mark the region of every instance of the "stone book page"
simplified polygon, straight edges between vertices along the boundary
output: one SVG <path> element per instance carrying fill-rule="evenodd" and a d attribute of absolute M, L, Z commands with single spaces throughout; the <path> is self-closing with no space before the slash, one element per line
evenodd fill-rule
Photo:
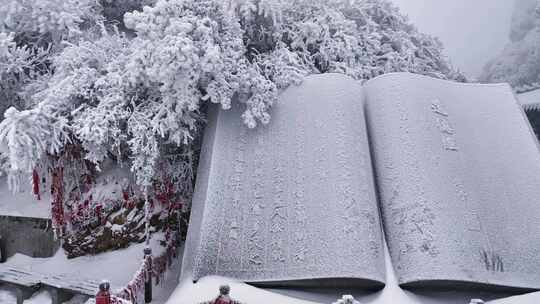
<path fill-rule="evenodd" d="M 508 85 L 484 85 L 455 83 L 412 74 L 401 73 L 385 75 L 368 82 L 364 87 L 366 98 L 366 113 L 385 233 L 395 271 L 401 284 L 410 287 L 471 285 L 485 287 L 505 287 L 523 289 L 540 289 L 540 149 L 522 109 L 518 105 Z"/>
<path fill-rule="evenodd" d="M 289 286 L 343 286 L 382 287 L 385 279 L 382 233 L 375 194 L 369 148 L 363 110 L 361 85 L 347 77 L 335 74 L 309 76 L 302 85 L 289 88 L 281 96 L 271 112 L 272 120 L 268 125 L 261 125 L 254 129 L 248 129 L 241 121 L 242 107 L 237 105 L 227 111 L 220 111 L 211 118 L 205 136 L 185 254 L 182 276 L 190 276 L 194 280 L 211 275 L 225 276 L 260 285 Z"/>

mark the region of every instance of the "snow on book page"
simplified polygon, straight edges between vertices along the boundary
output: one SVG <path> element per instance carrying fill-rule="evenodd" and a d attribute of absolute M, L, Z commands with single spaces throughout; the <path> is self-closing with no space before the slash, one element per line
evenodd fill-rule
<path fill-rule="evenodd" d="M 401 73 L 384 75 L 365 84 L 367 115 L 384 226 L 391 255 L 400 283 L 408 286 L 441 285 L 456 282 L 520 288 L 540 288 L 540 153 L 538 144 L 522 110 L 508 85 L 484 85 L 455 83 L 412 74 Z"/>
<path fill-rule="evenodd" d="M 381 231 L 374 189 L 370 156 L 364 117 L 360 84 L 342 75 L 328 74 L 308 77 L 302 85 L 287 89 L 272 110 L 272 120 L 268 125 L 247 129 L 239 118 L 242 110 L 239 105 L 228 111 L 221 111 L 207 133 L 199 172 L 203 174 L 204 181 L 198 181 L 188 242 L 186 267 L 196 279 L 210 275 L 228 276 L 248 282 L 290 286 L 297 284 L 382 286 L 385 272 Z"/>

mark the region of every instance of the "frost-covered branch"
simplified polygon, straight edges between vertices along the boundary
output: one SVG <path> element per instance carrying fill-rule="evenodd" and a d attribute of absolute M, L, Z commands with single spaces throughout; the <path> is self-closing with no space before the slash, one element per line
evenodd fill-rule
<path fill-rule="evenodd" d="M 270 122 L 270 108 L 276 101 L 280 91 L 300 82 L 308 74 L 333 72 L 346 74 L 359 80 L 365 80 L 388 72 L 407 71 L 448 79 L 463 80 L 442 54 L 442 46 L 438 40 L 420 33 L 388 0 L 294 0 L 290 1 L 264 0 L 131 0 L 121 3 L 108 0 L 63 1 L 47 0 L 33 6 L 30 2 L 11 0 L 0 11 L 6 21 L 0 31 L 0 64 L 8 62 L 29 76 L 26 64 L 36 57 L 37 46 L 44 41 L 34 43 L 35 32 L 44 38 L 49 52 L 43 64 L 49 72 L 39 74 L 15 89 L 17 95 L 24 99 L 26 107 L 11 110 L 0 125 L 0 141 L 4 143 L 2 152 L 9 160 L 12 175 L 30 174 L 33 168 L 49 154 L 62 153 L 65 144 L 70 142 L 82 146 L 84 159 L 91 162 L 99 169 L 100 163 L 112 158 L 122 162 L 128 161 L 139 185 L 148 187 L 157 176 L 157 167 L 170 151 L 191 157 L 178 157 L 175 162 L 189 177 L 176 176 L 190 190 L 193 168 L 195 141 L 204 122 L 202 110 L 209 103 L 216 103 L 228 110 L 234 102 L 244 106 L 242 118 L 248 128 Z M 48 9 L 47 14 L 33 18 L 42 9 Z M 4 85 L 6 76 L 2 74 L 0 83 Z M 15 31 L 15 35 L 5 33 Z"/>

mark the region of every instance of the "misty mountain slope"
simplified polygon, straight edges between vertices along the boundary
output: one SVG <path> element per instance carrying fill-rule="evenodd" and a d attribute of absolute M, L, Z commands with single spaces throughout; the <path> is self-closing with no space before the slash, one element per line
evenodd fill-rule
<path fill-rule="evenodd" d="M 500 55 L 488 62 L 484 68 L 480 80 L 484 82 L 508 82 L 519 92 L 528 91 L 532 89 L 540 87 L 540 54 L 539 50 L 540 42 L 540 15 L 538 12 L 540 8 L 539 4 L 537 0 L 521 0 L 516 2 L 511 28 L 510 37 L 511 41 L 506 47 Z"/>

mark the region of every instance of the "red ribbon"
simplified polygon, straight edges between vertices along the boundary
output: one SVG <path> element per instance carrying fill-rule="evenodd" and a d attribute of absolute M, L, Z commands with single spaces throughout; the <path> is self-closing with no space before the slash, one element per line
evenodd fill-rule
<path fill-rule="evenodd" d="M 39 200 L 41 199 L 40 194 L 40 185 L 39 176 L 36 169 L 34 169 L 32 173 L 33 187 L 33 194 L 37 196 L 37 200 Z"/>

